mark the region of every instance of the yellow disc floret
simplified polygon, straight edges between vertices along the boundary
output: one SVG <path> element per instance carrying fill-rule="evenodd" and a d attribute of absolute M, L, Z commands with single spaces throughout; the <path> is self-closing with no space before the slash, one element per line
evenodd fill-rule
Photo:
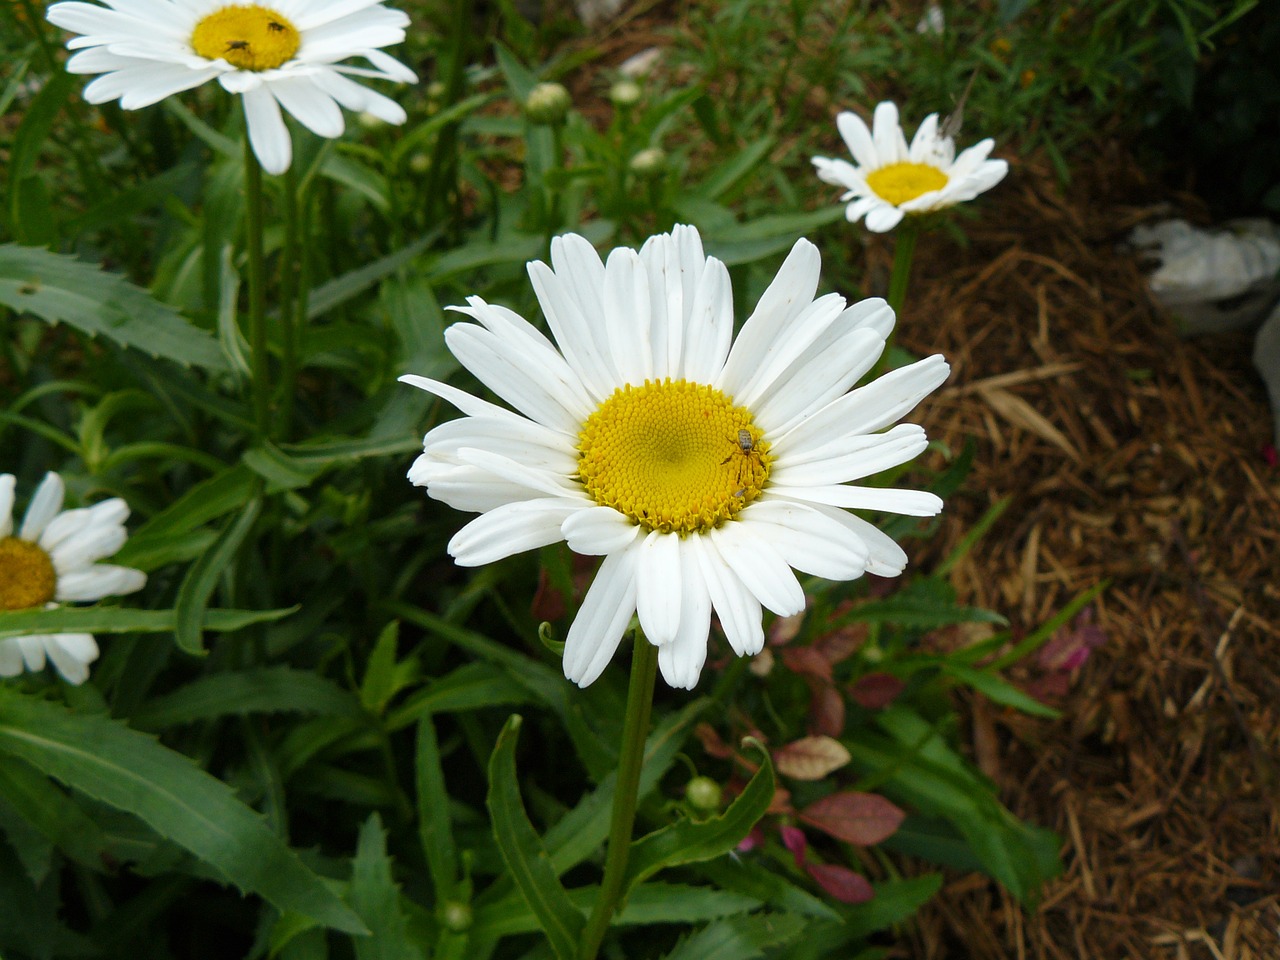
<path fill-rule="evenodd" d="M 241 70 L 260 71 L 276 68 L 293 58 L 301 44 L 299 32 L 288 19 L 273 10 L 254 4 L 222 7 L 198 21 L 191 38 L 191 46 L 197 54 L 211 60 L 223 59 Z"/>
<path fill-rule="evenodd" d="M 867 185 L 880 197 L 887 202 L 896 206 L 914 199 L 924 194 L 941 189 L 947 185 L 949 177 L 936 167 L 921 163 L 901 162 L 886 166 L 874 171 L 866 176 Z"/>
<path fill-rule="evenodd" d="M 36 544 L 16 537 L 9 536 L 0 538 L 0 610 L 21 610 L 43 606 L 54 598 L 57 580 L 55 569 L 49 555 Z"/>
<path fill-rule="evenodd" d="M 759 497 L 768 478 L 770 462 L 769 447 L 747 409 L 733 404 L 732 399 L 711 386 L 668 379 L 621 387 L 605 400 L 586 421 L 579 436 L 579 476 L 587 492 L 600 504 L 614 508 L 648 530 L 682 533 L 704 532 L 736 516 L 748 504 Z"/>

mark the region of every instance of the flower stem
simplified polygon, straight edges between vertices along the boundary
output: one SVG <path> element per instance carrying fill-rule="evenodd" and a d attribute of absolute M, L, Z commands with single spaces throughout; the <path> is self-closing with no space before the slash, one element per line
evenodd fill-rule
<path fill-rule="evenodd" d="M 914 252 L 919 231 L 911 216 L 904 219 L 895 239 L 894 257 L 887 301 L 890 307 L 894 312 L 896 321 L 894 327 L 886 341 L 884 350 L 872 373 L 873 379 L 889 369 L 889 357 L 901 319 L 901 313 L 907 292 Z"/>
<path fill-rule="evenodd" d="M 579 960 L 595 960 L 606 931 L 619 904 L 630 848 L 638 798 L 638 788 L 650 718 L 657 663 L 657 649 L 637 630 L 633 642 L 633 659 L 612 812 L 611 824 L 601 889 L 583 935 Z"/>
<path fill-rule="evenodd" d="M 282 350 L 282 363 L 281 380 L 283 387 L 279 428 L 284 439 L 289 439 L 292 428 L 297 376 L 297 339 L 298 315 L 297 281 L 300 270 L 297 262 L 299 251 L 299 184 L 297 175 L 292 164 L 285 174 L 284 190 L 285 218 L 284 247 L 281 258 L 280 285 L 280 309 Z"/>
<path fill-rule="evenodd" d="M 269 408 L 270 386 L 268 367 L 265 307 L 265 269 L 263 249 L 263 199 L 261 167 L 246 134 L 245 154 L 246 219 L 249 314 L 249 337 L 254 419 L 260 437 L 265 438 L 269 435 Z"/>

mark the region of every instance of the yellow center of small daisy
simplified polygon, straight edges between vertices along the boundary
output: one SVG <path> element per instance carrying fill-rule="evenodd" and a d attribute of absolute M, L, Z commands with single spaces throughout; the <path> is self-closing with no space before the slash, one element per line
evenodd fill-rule
<path fill-rule="evenodd" d="M 48 554 L 36 544 L 16 537 L 8 536 L 0 538 L 0 610 L 22 610 L 42 606 L 54 598 L 57 579 L 53 564 Z"/>
<path fill-rule="evenodd" d="M 204 17 L 196 26 L 191 38 L 191 45 L 197 54 L 211 60 L 223 59 L 241 70 L 260 71 L 276 68 L 293 58 L 300 46 L 300 33 L 287 18 L 269 8 L 254 4 L 226 6 Z"/>
<path fill-rule="evenodd" d="M 880 197 L 887 202 L 896 206 L 914 199 L 926 193 L 942 189 L 948 182 L 948 177 L 936 167 L 921 163 L 901 162 L 886 166 L 874 171 L 866 176 L 867 185 Z"/>
<path fill-rule="evenodd" d="M 732 399 L 709 385 L 667 379 L 620 387 L 589 416 L 579 435 L 579 477 L 596 503 L 616 509 L 646 529 L 685 534 L 706 531 L 732 518 L 760 495 L 770 472 L 769 446 L 747 409 L 733 404 Z"/>

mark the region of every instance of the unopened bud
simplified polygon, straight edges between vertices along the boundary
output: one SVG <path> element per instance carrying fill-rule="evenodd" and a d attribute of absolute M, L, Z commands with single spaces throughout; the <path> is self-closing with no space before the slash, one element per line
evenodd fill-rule
<path fill-rule="evenodd" d="M 640 85 L 632 80 L 625 79 L 615 82 L 611 87 L 609 93 L 610 99 L 615 106 L 622 107 L 629 107 L 634 105 L 641 99 L 643 91 Z"/>
<path fill-rule="evenodd" d="M 661 148 L 653 147 L 639 151 L 632 157 L 629 165 L 632 172 L 638 176 L 645 179 L 656 178 L 664 171 L 666 160 L 666 154 Z"/>
<path fill-rule="evenodd" d="M 685 796 L 690 805 L 699 812 L 708 813 L 718 811 L 721 803 L 722 795 L 721 787 L 717 782 L 706 776 L 697 776 L 689 781 L 685 789 Z"/>
<path fill-rule="evenodd" d="M 460 933 L 469 929 L 473 921 L 473 912 L 469 904 L 459 901 L 450 900 L 444 902 L 440 907 L 439 914 L 442 925 L 451 932 Z"/>
<path fill-rule="evenodd" d="M 409 157 L 409 167 L 412 172 L 419 175 L 424 174 L 429 170 L 431 163 L 430 158 L 426 153 L 420 152 L 416 152 Z"/>
<path fill-rule="evenodd" d="M 524 108 L 529 119 L 536 124 L 556 126 L 563 122 L 572 104 L 571 98 L 567 89 L 559 83 L 547 82 L 536 85 L 531 91 L 525 101 Z"/>

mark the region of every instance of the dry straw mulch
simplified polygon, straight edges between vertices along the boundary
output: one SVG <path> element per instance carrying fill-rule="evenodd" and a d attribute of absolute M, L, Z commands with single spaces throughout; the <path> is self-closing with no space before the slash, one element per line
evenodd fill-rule
<path fill-rule="evenodd" d="M 1149 300 L 1139 264 L 1120 245 L 1131 226 L 1158 213 L 1132 200 L 1153 195 L 1121 152 L 1102 150 L 1066 188 L 1036 158 L 1014 163 L 1010 177 L 981 201 L 980 216 L 967 224 L 968 250 L 937 234 L 923 239 L 901 328 L 904 345 L 920 354 L 942 350 L 955 367 L 949 384 L 922 407 L 929 434 L 956 449 L 976 442 L 975 467 L 963 490 L 948 503 L 938 557 L 961 538 L 994 502 L 1010 496 L 1011 506 L 952 576 L 964 601 L 1004 612 L 1017 630 L 1030 630 L 1091 585 L 1111 581 L 1093 609 L 1106 641 L 1074 677 L 1057 722 L 1028 718 L 975 702 L 969 705 L 975 756 L 1016 814 L 1060 832 L 1067 871 L 1026 911 L 983 876 L 953 876 L 898 949 L 916 958 L 1153 958 L 1280 959 L 1280 473 L 1269 452 L 1271 423 L 1263 388 L 1249 363 L 1250 339 L 1242 334 L 1183 341 Z M 868 250 L 872 269 L 887 270 L 891 248 L 886 240 Z M 1036 680 L 1033 661 L 1012 670 L 1015 679 Z"/>

